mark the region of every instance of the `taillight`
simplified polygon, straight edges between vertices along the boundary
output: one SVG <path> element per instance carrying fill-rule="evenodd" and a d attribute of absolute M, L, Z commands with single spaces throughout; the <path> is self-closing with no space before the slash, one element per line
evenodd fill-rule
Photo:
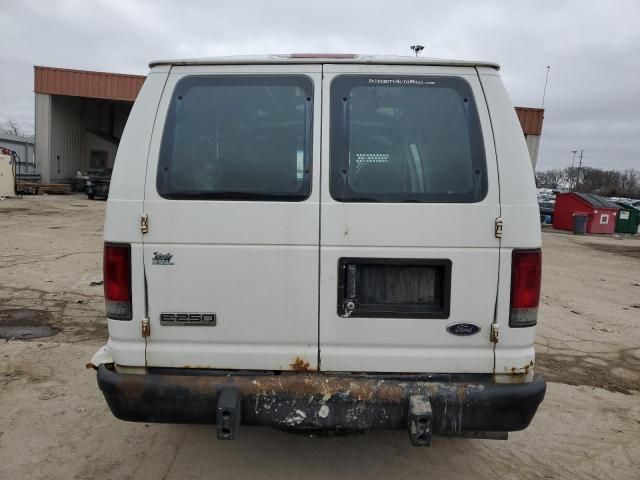
<path fill-rule="evenodd" d="M 511 301 L 509 327 L 529 327 L 537 324 L 537 317 L 541 287 L 541 273 L 542 268 L 541 259 L 541 252 L 538 248 L 537 250 L 514 250 L 512 254 Z"/>
<path fill-rule="evenodd" d="M 104 250 L 103 275 L 105 300 L 107 317 L 112 319 L 123 320 L 132 320 L 131 269 L 131 249 L 129 244 L 117 244 L 105 243 Z"/>

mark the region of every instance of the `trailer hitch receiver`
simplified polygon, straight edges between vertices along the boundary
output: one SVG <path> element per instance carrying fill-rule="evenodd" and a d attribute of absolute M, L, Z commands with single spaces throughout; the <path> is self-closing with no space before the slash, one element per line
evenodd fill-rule
<path fill-rule="evenodd" d="M 217 406 L 217 417 L 216 421 L 217 427 L 217 438 L 220 440 L 234 440 L 237 434 L 241 419 L 241 398 L 237 389 L 231 388 L 226 388 L 219 395 Z"/>
<path fill-rule="evenodd" d="M 409 426 L 409 434 L 410 440 L 413 446 L 431 446 L 433 418 L 431 404 L 428 395 L 411 395 L 409 398 L 409 412 L 408 416 Z"/>

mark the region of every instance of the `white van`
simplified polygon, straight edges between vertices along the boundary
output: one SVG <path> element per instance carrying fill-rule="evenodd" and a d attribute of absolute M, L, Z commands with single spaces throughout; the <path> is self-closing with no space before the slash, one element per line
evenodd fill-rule
<path fill-rule="evenodd" d="M 514 108 L 493 63 L 397 57 L 297 54 L 154 62 L 128 119 L 113 173 L 105 220 L 104 280 L 110 341 L 92 359 L 101 389 L 114 416 L 130 421 L 216 424 L 219 439 L 234 439 L 239 425 L 264 425 L 308 431 L 361 431 L 379 428 L 406 428 L 414 445 L 430 445 L 431 434 L 506 439 L 507 432 L 527 428 L 545 394 L 545 380 L 533 374 L 535 329 L 540 290 L 541 264 L 539 213 L 530 158 Z"/>

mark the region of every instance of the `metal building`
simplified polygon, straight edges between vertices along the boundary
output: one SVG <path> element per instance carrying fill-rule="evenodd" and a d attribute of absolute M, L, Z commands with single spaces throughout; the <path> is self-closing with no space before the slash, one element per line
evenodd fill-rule
<path fill-rule="evenodd" d="M 521 124 L 534 169 L 536 165 L 538 154 L 544 116 L 544 109 L 524 107 L 516 107 L 516 112 Z"/>
<path fill-rule="evenodd" d="M 34 66 L 35 115 L 35 156 L 36 168 L 44 183 L 70 182 L 78 171 L 85 173 L 91 170 L 100 170 L 112 167 L 120 138 L 133 103 L 144 81 L 145 76 L 76 70 L 38 66 Z M 542 126 L 544 109 L 515 107 L 522 126 L 534 168 L 536 163 Z"/>
<path fill-rule="evenodd" d="M 84 71 L 35 66 L 34 71 L 36 151 L 36 165 L 44 183 L 67 182 L 76 176 L 77 171 L 100 170 L 112 167 L 120 138 L 133 103 L 144 81 L 144 76 Z"/>
<path fill-rule="evenodd" d="M 34 174 L 36 171 L 36 166 L 34 152 L 34 142 L 35 138 L 32 136 L 19 136 L 0 133 L 0 147 L 15 151 L 18 156 L 19 160 L 16 166 L 18 171 L 22 174 Z"/>

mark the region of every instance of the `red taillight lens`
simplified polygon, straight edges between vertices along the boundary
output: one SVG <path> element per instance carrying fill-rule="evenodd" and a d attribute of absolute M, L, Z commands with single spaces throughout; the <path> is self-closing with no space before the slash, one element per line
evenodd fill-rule
<path fill-rule="evenodd" d="M 542 271 L 541 256 L 541 251 L 539 250 L 514 250 L 512 256 L 511 305 L 509 327 L 528 327 L 536 324 L 541 287 L 541 275 Z"/>
<path fill-rule="evenodd" d="M 131 249 L 129 244 L 114 244 L 106 243 L 104 249 L 104 261 L 103 265 L 104 289 L 107 317 L 120 320 L 131 320 L 132 316 L 131 287 Z"/>

